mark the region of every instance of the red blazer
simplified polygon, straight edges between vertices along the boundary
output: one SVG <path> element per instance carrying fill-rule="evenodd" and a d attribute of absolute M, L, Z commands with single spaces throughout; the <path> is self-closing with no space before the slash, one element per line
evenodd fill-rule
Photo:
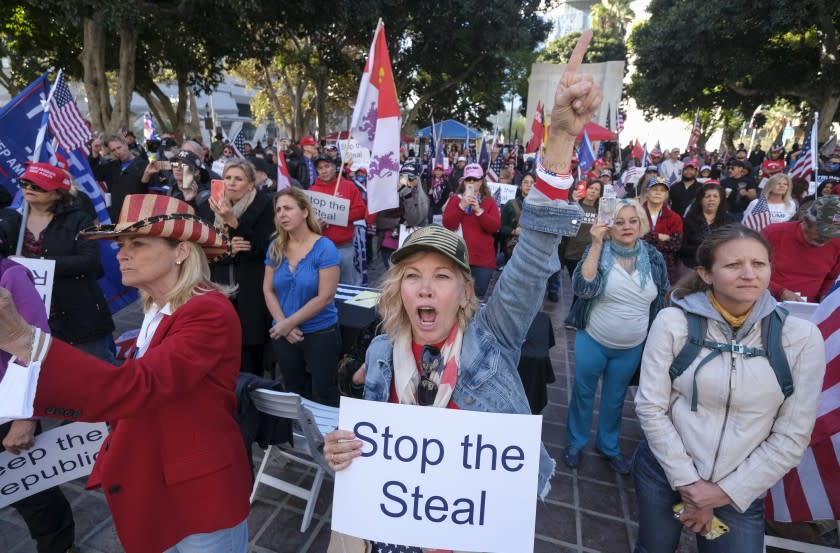
<path fill-rule="evenodd" d="M 251 475 L 242 437 L 233 416 L 236 405 L 235 385 L 240 365 L 241 334 L 237 314 L 230 301 L 217 291 L 194 297 L 162 320 L 145 355 L 115 367 L 55 339 L 42 366 L 34 406 L 36 416 L 86 421 L 112 421 L 113 430 L 103 443 L 87 487 L 103 487 L 119 537 L 127 553 L 159 553 L 191 534 L 210 532 L 234 526 L 248 517 Z"/>

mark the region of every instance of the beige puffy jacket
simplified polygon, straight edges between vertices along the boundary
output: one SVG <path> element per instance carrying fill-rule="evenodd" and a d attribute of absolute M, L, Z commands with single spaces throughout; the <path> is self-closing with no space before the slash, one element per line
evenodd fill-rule
<path fill-rule="evenodd" d="M 722 353 L 697 372 L 698 410 L 691 412 L 692 383 L 696 366 L 711 351 L 704 348 L 691 365 L 672 382 L 668 368 L 687 340 L 687 322 L 683 309 L 708 317 L 707 340 L 729 343 L 732 339 L 731 329 L 709 303 L 705 293 L 695 293 L 671 302 L 683 308 L 666 308 L 659 313 L 650 330 L 642 360 L 640 383 L 635 400 L 637 414 L 649 445 L 674 489 L 703 479 L 716 482 L 733 501 L 735 507 L 742 512 L 793 467 L 797 465 L 810 441 L 825 369 L 824 344 L 819 330 L 812 323 L 793 317 L 787 317 L 782 334 L 783 345 L 791 368 L 794 393 L 786 399 L 766 357 L 746 357 L 740 354 Z M 735 337 L 737 343 L 761 348 L 761 318 L 776 306 L 772 297 L 766 291 L 756 304 L 746 323 Z"/>

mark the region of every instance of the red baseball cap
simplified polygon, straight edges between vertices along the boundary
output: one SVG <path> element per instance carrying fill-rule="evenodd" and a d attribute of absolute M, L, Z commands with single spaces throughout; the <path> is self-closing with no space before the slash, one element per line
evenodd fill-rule
<path fill-rule="evenodd" d="M 25 180 L 33 183 L 45 191 L 51 191 L 59 189 L 69 191 L 71 187 L 71 183 L 67 173 L 63 170 L 47 163 L 30 163 L 19 180 Z"/>
<path fill-rule="evenodd" d="M 316 146 L 317 144 L 316 140 L 310 135 L 308 135 L 301 138 L 300 143 L 301 146 Z"/>
<path fill-rule="evenodd" d="M 775 160 L 767 159 L 764 164 L 764 168 L 768 173 L 773 174 L 779 173 L 783 171 L 785 167 L 785 162 L 782 160 Z"/>

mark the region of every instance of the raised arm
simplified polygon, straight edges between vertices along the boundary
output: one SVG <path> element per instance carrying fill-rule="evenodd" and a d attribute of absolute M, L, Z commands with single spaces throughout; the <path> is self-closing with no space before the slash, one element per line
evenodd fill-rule
<path fill-rule="evenodd" d="M 483 318 L 501 345 L 519 351 L 529 326 L 540 307 L 548 276 L 559 269 L 557 249 L 561 236 L 577 234 L 583 214 L 579 204 L 569 202 L 573 178 L 569 174 L 575 139 L 600 105 L 601 93 L 599 85 L 588 75 L 578 75 L 580 66 L 592 35 L 590 30 L 581 36 L 556 90 L 552 111 L 550 131 L 543 163 L 537 170 L 536 184 L 524 203 L 520 220 L 520 240 L 510 261 L 506 266 L 486 307 L 478 316 Z"/>

